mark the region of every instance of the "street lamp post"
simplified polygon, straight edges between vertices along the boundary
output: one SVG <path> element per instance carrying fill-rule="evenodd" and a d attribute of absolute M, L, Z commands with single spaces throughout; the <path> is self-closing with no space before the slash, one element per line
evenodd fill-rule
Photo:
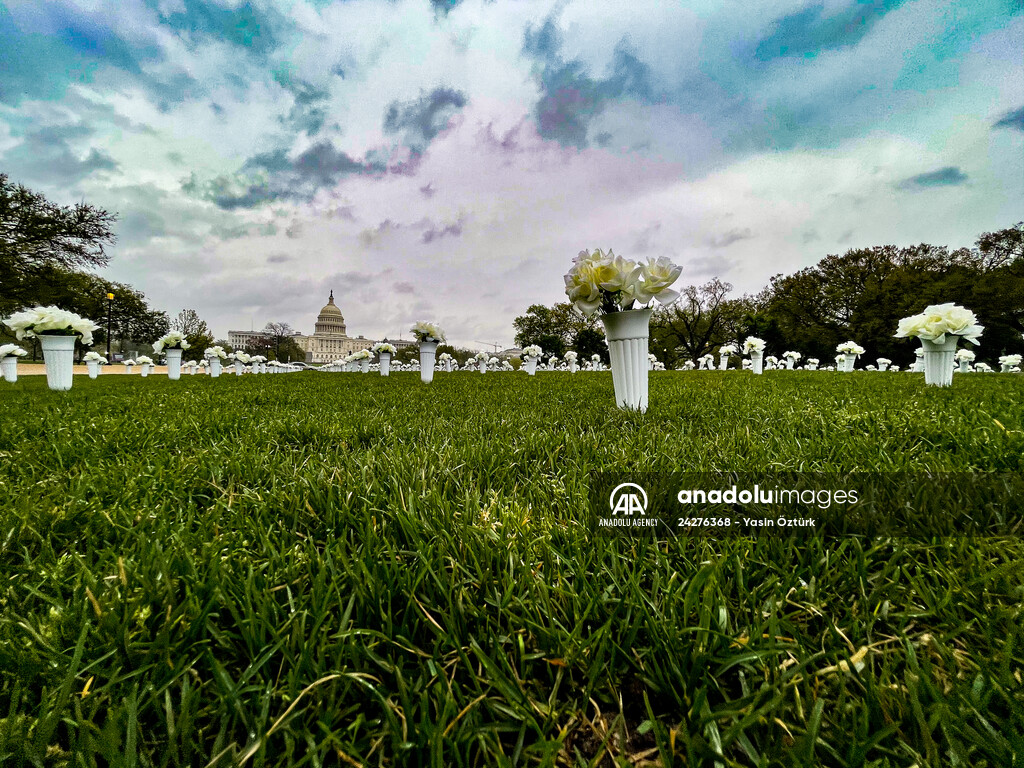
<path fill-rule="evenodd" d="M 106 294 L 107 302 L 107 328 L 106 351 L 107 360 L 110 361 L 111 351 L 111 309 L 112 301 L 114 298 L 114 294 L 109 292 Z"/>

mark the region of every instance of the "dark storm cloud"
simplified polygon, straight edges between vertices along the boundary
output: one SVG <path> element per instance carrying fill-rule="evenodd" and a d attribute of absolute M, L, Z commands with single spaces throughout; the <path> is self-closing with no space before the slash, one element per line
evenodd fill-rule
<path fill-rule="evenodd" d="M 753 234 L 750 228 L 735 228 L 712 236 L 707 239 L 708 244 L 715 248 L 723 248 L 739 241 L 752 238 Z"/>
<path fill-rule="evenodd" d="M 996 128 L 1012 128 L 1020 131 L 1024 131 L 1024 105 L 1022 107 L 1006 114 L 992 125 Z"/>
<path fill-rule="evenodd" d="M 288 68 L 282 68 L 274 73 L 274 80 L 293 96 L 294 102 L 289 114 L 281 119 L 283 123 L 310 136 L 320 131 L 327 119 L 327 104 L 330 98 L 329 92 L 307 81 L 297 77 Z"/>
<path fill-rule="evenodd" d="M 446 87 L 439 87 L 415 100 L 390 104 L 384 115 L 383 128 L 385 133 L 402 135 L 407 146 L 415 150 L 422 152 L 439 133 L 447 128 L 452 117 L 467 104 L 465 93 Z"/>
<path fill-rule="evenodd" d="M 43 127 L 25 134 L 20 144 L 7 152 L 4 156 L 5 169 L 11 171 L 20 178 L 44 184 L 72 185 L 96 173 L 111 172 L 120 169 L 119 164 L 105 152 L 94 147 L 87 150 L 77 149 L 72 145 L 86 144 L 94 130 L 80 123 Z"/>
<path fill-rule="evenodd" d="M 347 176 L 383 173 L 387 167 L 379 161 L 359 161 L 336 149 L 332 143 L 325 140 L 315 144 L 293 159 L 286 150 L 280 149 L 255 155 L 244 163 L 240 172 L 232 176 L 221 176 L 207 182 L 200 182 L 194 175 L 183 183 L 184 191 L 208 200 L 225 209 L 249 208 L 280 199 L 309 201 L 319 189 L 334 186 Z"/>
<path fill-rule="evenodd" d="M 762 37 L 757 44 L 752 56 L 758 61 L 763 62 L 782 57 L 812 57 L 823 51 L 855 45 L 861 41 L 885 14 L 903 5 L 906 0 L 868 0 L 850 3 L 847 7 L 826 15 L 825 4 L 818 3 L 778 19 L 771 34 Z"/>
<path fill-rule="evenodd" d="M 260 7 L 248 1 L 233 8 L 204 0 L 182 0 L 183 9 L 168 13 L 159 13 L 159 0 L 146 0 L 147 5 L 158 12 L 160 22 L 176 32 L 193 47 L 198 46 L 207 41 L 226 41 L 261 57 L 268 55 L 281 45 L 292 25 L 285 16 L 269 7 Z"/>
<path fill-rule="evenodd" d="M 557 141 L 564 146 L 583 148 L 589 145 L 587 136 L 590 122 L 602 112 L 609 101 L 625 99 L 647 102 L 654 99 L 650 67 L 640 60 L 622 40 L 615 48 L 609 73 L 603 79 L 592 76 L 580 60 L 565 61 L 559 53 L 563 42 L 553 17 L 549 17 L 537 30 L 529 26 L 524 33 L 522 52 L 538 61 L 535 73 L 541 89 L 541 96 L 534 110 L 538 133 L 543 137 Z M 610 134 L 602 133 L 596 141 L 603 147 L 610 139 Z"/>
<path fill-rule="evenodd" d="M 427 244 L 446 237 L 458 237 L 462 235 L 464 224 L 464 216 L 460 215 L 456 221 L 452 222 L 435 222 L 426 218 L 412 226 L 424 229 L 421 235 L 421 242 Z"/>
<path fill-rule="evenodd" d="M 958 186 L 966 183 L 969 177 L 962 172 L 960 168 L 952 166 L 948 166 L 932 171 L 916 175 L 902 180 L 895 185 L 898 189 L 913 190 L 946 186 Z"/>

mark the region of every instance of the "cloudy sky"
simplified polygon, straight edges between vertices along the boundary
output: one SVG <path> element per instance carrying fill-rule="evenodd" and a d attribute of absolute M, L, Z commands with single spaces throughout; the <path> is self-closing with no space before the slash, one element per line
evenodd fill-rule
<path fill-rule="evenodd" d="M 511 320 L 530 304 L 562 301 L 562 275 L 579 249 L 600 246 L 634 258 L 668 255 L 685 266 L 681 281 L 698 284 L 718 274 L 742 292 L 759 290 L 769 277 L 858 246 L 928 242 L 959 247 L 1024 218 L 1024 7 L 1018 0 L 695 0 L 691 2 L 553 0 L 279 0 L 11 0 L 0 4 L 0 170 L 65 204 L 84 199 L 120 213 L 109 277 L 131 283 L 170 314 L 195 307 L 218 334 L 278 319 L 310 333 L 315 314 L 333 288 L 352 335 L 398 337 L 417 319 L 437 320 L 458 342 L 512 342 Z"/>

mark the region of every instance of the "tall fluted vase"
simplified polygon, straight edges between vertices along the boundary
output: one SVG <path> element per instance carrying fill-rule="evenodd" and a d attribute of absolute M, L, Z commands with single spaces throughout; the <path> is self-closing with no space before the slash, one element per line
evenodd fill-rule
<path fill-rule="evenodd" d="M 523 363 L 523 369 L 529 376 L 535 376 L 538 359 L 535 357 L 526 357 Z"/>
<path fill-rule="evenodd" d="M 751 369 L 752 373 L 759 375 L 763 373 L 763 352 L 750 352 Z"/>
<path fill-rule="evenodd" d="M 86 363 L 87 372 L 90 379 L 95 379 L 98 377 L 100 370 L 100 364 L 98 360 L 88 360 Z"/>
<path fill-rule="evenodd" d="M 720 355 L 719 370 L 727 370 L 729 362 L 729 355 Z"/>
<path fill-rule="evenodd" d="M 209 376 L 215 378 L 220 376 L 222 369 L 221 359 L 217 357 L 208 358 L 209 364 Z"/>
<path fill-rule="evenodd" d="M 390 372 L 390 368 L 391 354 L 387 352 L 381 352 L 379 355 L 379 372 L 382 377 L 388 377 Z"/>
<path fill-rule="evenodd" d="M 60 391 L 66 391 L 71 389 L 73 380 L 74 348 L 77 336 L 44 335 L 39 336 L 44 358 L 48 386 L 51 390 Z"/>
<path fill-rule="evenodd" d="M 954 359 L 959 337 L 954 335 L 947 335 L 941 344 L 925 339 L 921 339 L 922 347 L 924 351 L 924 368 L 926 385 L 942 387 L 949 387 L 952 383 Z"/>
<path fill-rule="evenodd" d="M 170 348 L 165 350 L 166 359 L 167 375 L 170 380 L 179 380 L 181 372 L 182 349 L 176 348 Z"/>
<path fill-rule="evenodd" d="M 602 315 L 608 345 L 616 404 L 621 408 L 643 412 L 648 408 L 648 359 L 649 326 L 652 310 L 648 308 L 615 312 Z"/>
<path fill-rule="evenodd" d="M 424 341 L 419 343 L 419 350 L 421 381 L 425 383 L 430 383 L 433 379 L 437 342 L 428 342 Z"/>

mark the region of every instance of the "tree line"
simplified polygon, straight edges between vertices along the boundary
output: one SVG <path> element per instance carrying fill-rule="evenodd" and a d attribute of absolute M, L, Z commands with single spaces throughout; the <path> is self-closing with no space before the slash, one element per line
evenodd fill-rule
<path fill-rule="evenodd" d="M 748 335 L 765 339 L 768 354 L 779 356 L 788 349 L 828 362 L 834 357 L 836 344 L 852 339 L 866 348 L 865 361 L 884 356 L 904 365 L 913 359 L 914 342 L 892 337 L 901 318 L 918 313 L 931 304 L 954 302 L 974 311 L 985 328 L 977 358 L 994 361 L 1003 354 L 1024 353 L 1024 221 L 1011 227 L 980 235 L 972 248 L 951 249 L 924 244 L 903 248 L 891 245 L 852 249 L 841 255 L 828 255 L 815 265 L 787 275 L 777 273 L 760 293 L 733 296 L 733 286 L 717 277 L 702 284 L 681 287 L 679 300 L 655 309 L 651 323 L 650 349 L 669 369 L 716 351 L 727 343 L 740 345 Z M 587 357 L 594 352 L 605 354 L 602 327 L 597 318 L 589 320 L 567 302 L 550 306 L 534 305 L 514 321 L 517 345 L 538 344 L 547 352 L 561 355 L 570 348 Z"/>
<path fill-rule="evenodd" d="M 109 331 L 111 350 L 148 352 L 153 342 L 173 328 L 183 333 L 191 347 L 183 353 L 183 360 L 200 360 L 205 349 L 217 343 L 234 352 L 226 340 L 217 340 L 195 309 L 184 309 L 174 318 L 150 305 L 144 293 L 127 284 L 105 279 L 89 271 L 107 266 L 111 257 L 107 249 L 117 242 L 113 229 L 118 219 L 117 214 L 83 202 L 66 206 L 57 205 L 41 194 L 11 181 L 7 174 L 0 174 L 0 319 L 28 306 L 55 305 L 91 319 L 101 327 L 94 335 L 94 348 L 106 351 Z M 245 348 L 252 353 L 286 361 L 303 361 L 305 354 L 293 338 L 294 332 L 287 323 L 268 323 L 260 337 L 251 340 Z M 35 360 L 42 356 L 37 339 L 25 339 L 19 342 Z M 14 339 L 4 325 L 0 324 L 0 344 Z"/>

